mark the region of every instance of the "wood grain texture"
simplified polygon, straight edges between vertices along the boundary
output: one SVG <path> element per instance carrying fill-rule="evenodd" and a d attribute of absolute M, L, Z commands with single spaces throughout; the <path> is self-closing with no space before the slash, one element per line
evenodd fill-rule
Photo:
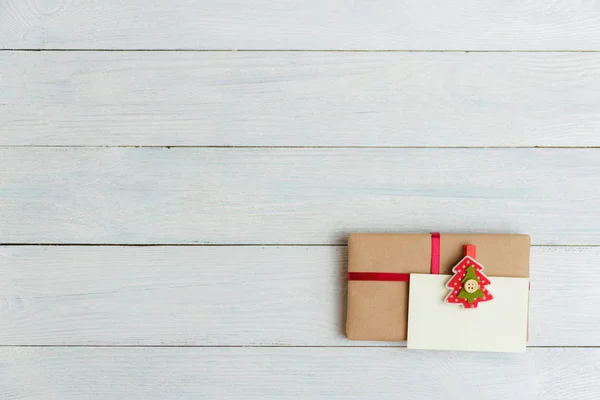
<path fill-rule="evenodd" d="M 342 1 L 288 0 L 275 3 L 267 0 L 244 1 L 192 0 L 129 0 L 29 1 L 19 0 L 4 0 L 0 6 L 0 41 L 2 48 L 61 49 L 281 49 L 388 49 L 427 50 L 431 49 L 470 50 L 600 50 L 600 5 L 593 1 L 505 2 L 501 0 L 463 1 L 448 2 L 409 0 L 400 2 L 392 0 L 346 2 Z"/>
<path fill-rule="evenodd" d="M 440 231 L 451 232 L 530 233 L 534 244 L 600 244 L 600 161 L 598 149 L 261 149 L 229 148 L 1 148 L 0 153 L 0 243 L 102 243 L 319 244 L 345 243 L 348 232 L 417 232 Z"/>
<path fill-rule="evenodd" d="M 0 395 L 17 400 L 29 399 L 96 400 L 179 399 L 300 399 L 324 398 L 331 399 L 369 399 L 377 392 L 377 399 L 396 399 L 400 398 L 441 400 L 452 399 L 477 400 L 483 398 L 490 400 L 553 400 L 572 399 L 591 400 L 600 397 L 600 382 L 597 378 L 600 367 L 600 349 L 535 349 L 519 355 L 414 351 L 392 348 L 325 349 L 319 348 L 200 348 L 2 348 L 0 352 L 2 360 L 0 379 Z"/>
<path fill-rule="evenodd" d="M 211 247 L 84 247 L 10 246 L 0 248 L 0 318 L 3 322 L 0 332 L 0 345 L 125 345 L 148 346 L 160 345 L 213 346 L 396 346 L 399 343 L 348 341 L 344 333 L 345 318 L 347 247 Z M 600 253 L 600 247 L 533 247 L 531 266 L 530 346 L 600 346 L 600 292 L 600 271 L 596 268 Z"/>
<path fill-rule="evenodd" d="M 262 52 L 142 53 L 136 52 L 56 53 L 0 52 L 0 145 L 157 146 L 421 146 L 429 147 L 516 146 L 600 146 L 600 115 L 597 111 L 600 103 L 600 53 L 567 54 L 547 53 L 277 53 Z"/>
<path fill-rule="evenodd" d="M 0 399 L 268 399 L 315 398 L 448 399 L 474 400 L 593 399 L 600 398 L 600 316 L 598 287 L 600 282 L 600 149 L 439 149 L 443 147 L 599 147 L 600 54 L 577 51 L 600 51 L 600 4 L 596 2 L 441 2 L 410 0 L 401 2 L 157 0 L 0 0 L 0 243 L 342 244 L 350 231 L 462 231 L 531 233 L 534 244 L 587 244 L 596 246 L 532 247 L 530 346 L 593 346 L 597 348 L 531 348 L 523 355 L 407 351 L 398 344 L 348 342 L 343 336 L 346 254 L 345 246 L 0 246 Z M 99 50 L 302 50 L 287 52 L 93 52 Z M 345 147 L 341 149 L 208 148 L 204 146 Z M 201 148 L 105 148 L 101 146 L 197 146 Z M 435 149 L 372 149 L 347 147 L 431 147 Z M 22 52 L 9 49 L 74 50 L 78 51 Z"/>

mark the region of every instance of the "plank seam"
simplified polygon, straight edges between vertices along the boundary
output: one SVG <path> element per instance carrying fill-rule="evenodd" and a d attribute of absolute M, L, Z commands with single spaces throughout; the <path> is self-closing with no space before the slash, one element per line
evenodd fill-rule
<path fill-rule="evenodd" d="M 28 344 L 26 345 L 0 345 L 0 348 L 124 348 L 122 349 L 131 348 L 334 348 L 347 349 L 360 348 L 383 349 L 387 348 L 391 349 L 406 348 L 406 344 L 391 346 L 375 345 L 371 346 L 365 345 L 351 346 L 353 345 L 343 346 L 339 345 L 333 346 L 307 345 L 58 345 Z M 549 346 L 526 346 L 531 349 L 538 348 L 551 348 L 578 349 L 576 348 L 593 349 L 600 348 L 600 346 Z"/>
<path fill-rule="evenodd" d="M 9 52 L 264 52 L 268 53 L 279 52 L 309 52 L 322 53 L 326 52 L 343 53 L 598 53 L 600 50 L 578 49 L 532 50 L 534 49 L 522 50 L 498 50 L 454 49 L 450 50 L 438 49 L 204 49 L 182 48 L 160 48 L 156 49 L 144 48 L 120 49 L 98 48 L 48 48 L 44 49 L 40 48 L 0 48 L 0 51 Z"/>
<path fill-rule="evenodd" d="M 343 243 L 268 243 L 264 244 L 246 243 L 236 243 L 232 244 L 218 243 L 12 243 L 0 243 L 0 246 L 9 247 L 33 247 L 37 246 L 58 247 L 347 247 L 347 244 Z M 554 247 L 558 248 L 563 247 L 600 247 L 600 244 L 531 244 L 531 247 Z"/>
<path fill-rule="evenodd" d="M 216 149 L 599 149 L 600 146 L 376 146 L 345 146 L 309 145 L 305 146 L 299 145 L 295 146 L 259 145 L 0 145 L 0 149 L 21 148 L 49 148 L 68 149 L 72 148 L 76 149 L 87 148 L 124 148 L 147 149 L 201 149 L 205 148 Z"/>

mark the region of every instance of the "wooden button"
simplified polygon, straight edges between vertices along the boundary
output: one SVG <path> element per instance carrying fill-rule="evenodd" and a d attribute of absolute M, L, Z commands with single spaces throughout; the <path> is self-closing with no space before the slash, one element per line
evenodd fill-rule
<path fill-rule="evenodd" d="M 465 282 L 464 287 L 465 291 L 469 293 L 473 293 L 477 291 L 479 288 L 479 283 L 474 279 L 470 279 Z"/>

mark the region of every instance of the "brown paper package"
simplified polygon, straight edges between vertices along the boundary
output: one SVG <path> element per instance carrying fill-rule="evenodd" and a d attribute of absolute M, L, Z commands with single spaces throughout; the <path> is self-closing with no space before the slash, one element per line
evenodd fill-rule
<path fill-rule="evenodd" d="M 348 281 L 347 321 L 346 328 L 347 338 L 354 340 L 390 341 L 405 341 L 407 337 L 408 299 L 409 282 L 370 281 Z M 356 233 L 349 236 L 348 272 L 359 272 L 431 273 L 431 234 L 366 234 Z M 463 246 L 467 244 L 476 245 L 477 251 L 476 259 L 483 265 L 486 276 L 520 277 L 529 278 L 530 239 L 529 235 L 511 234 L 442 234 L 440 236 L 440 274 L 453 275 L 451 270 L 463 257 Z"/>

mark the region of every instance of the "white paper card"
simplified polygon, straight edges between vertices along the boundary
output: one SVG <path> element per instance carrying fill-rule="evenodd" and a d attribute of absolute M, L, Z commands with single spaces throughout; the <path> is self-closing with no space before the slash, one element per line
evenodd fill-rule
<path fill-rule="evenodd" d="M 494 298 L 489 301 L 479 303 L 477 308 L 465 309 L 461 305 L 444 302 L 449 290 L 444 286 L 452 276 L 429 274 L 410 274 L 408 329 L 407 348 L 420 349 L 507 352 L 524 352 L 526 348 L 529 294 L 529 278 L 490 277 L 491 283 L 487 287 Z"/>

